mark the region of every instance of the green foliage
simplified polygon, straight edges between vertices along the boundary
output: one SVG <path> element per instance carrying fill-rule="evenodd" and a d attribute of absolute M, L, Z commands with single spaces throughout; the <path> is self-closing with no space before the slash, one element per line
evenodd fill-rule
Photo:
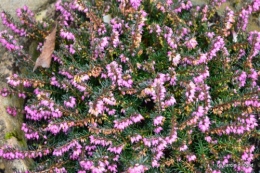
<path fill-rule="evenodd" d="M 22 128 L 29 142 L 29 151 L 18 151 L 20 155 L 35 159 L 36 165 L 32 170 L 42 172 L 130 172 L 214 172 L 252 172 L 259 152 L 255 147 L 259 139 L 259 67 L 260 33 L 256 31 L 247 33 L 244 28 L 247 18 L 241 10 L 235 15 L 228 7 L 222 17 L 216 11 L 222 1 L 215 1 L 208 5 L 192 6 L 190 1 L 159 1 L 155 0 L 105 1 L 95 1 L 94 5 L 87 0 L 56 2 L 56 21 L 36 22 L 26 7 L 20 14 L 22 23 L 16 27 L 26 28 L 26 39 L 43 42 L 48 35 L 47 30 L 51 31 L 53 22 L 58 22 L 54 51 L 50 68 L 40 68 L 32 74 L 33 61 L 29 56 L 19 63 L 26 69 L 23 74 L 9 76 L 8 83 L 16 93 L 27 92 L 28 99 L 24 108 L 25 122 Z M 258 1 L 256 0 L 242 8 L 253 14 L 259 11 Z M 24 49 L 11 50 L 18 56 L 27 55 Z M 7 146 L 0 156 L 7 159 L 10 150 Z M 8 35 L 4 32 L 0 38 L 9 39 Z M 112 20 L 106 21 L 108 16 L 112 16 Z"/>

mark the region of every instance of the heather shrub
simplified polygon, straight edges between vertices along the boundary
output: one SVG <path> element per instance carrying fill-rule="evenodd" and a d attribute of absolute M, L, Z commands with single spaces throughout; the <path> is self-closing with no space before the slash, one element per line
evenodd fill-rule
<path fill-rule="evenodd" d="M 240 10 L 234 12 L 228 7 L 222 16 L 215 11 L 224 1 L 216 0 L 207 5 L 195 6 L 188 0 L 128 0 L 94 1 L 79 0 L 77 1 L 57 1 L 56 6 L 56 17 L 37 23 L 32 12 L 26 7 L 16 10 L 21 23 L 13 23 L 6 13 L 2 13 L 2 20 L 9 30 L 0 32 L 0 42 L 7 49 L 12 52 L 22 73 L 12 75 L 6 79 L 12 89 L 2 89 L 1 94 L 5 96 L 17 95 L 26 100 L 23 111 L 11 106 L 6 109 L 13 117 L 18 113 L 24 114 L 24 122 L 22 126 L 29 148 L 21 151 L 4 145 L 0 150 L 0 157 L 5 159 L 34 158 L 35 164 L 31 172 L 90 172 L 94 173 L 113 172 L 141 173 L 146 172 L 210 172 L 214 173 L 227 172 L 252 172 L 257 169 L 259 150 L 259 71 L 260 32 L 256 31 L 246 32 L 249 15 L 259 12 L 260 0 L 247 1 Z M 34 72 L 35 58 L 28 55 L 27 48 L 20 45 L 24 40 L 37 41 L 39 55 L 46 45 L 48 34 L 55 33 L 55 49 L 51 57 L 45 55 Z M 43 64 L 47 62 L 52 57 L 50 68 Z M 56 26 L 53 32 L 54 22 Z"/>

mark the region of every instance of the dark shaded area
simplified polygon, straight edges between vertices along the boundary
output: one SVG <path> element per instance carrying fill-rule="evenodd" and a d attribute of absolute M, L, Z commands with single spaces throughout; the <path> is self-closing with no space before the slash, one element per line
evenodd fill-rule
<path fill-rule="evenodd" d="M 252 163 L 253 165 L 254 172 L 257 173 L 260 171 L 260 158 L 255 158 Z M 256 138 L 257 137 L 253 137 L 249 139 L 249 142 L 257 148 L 255 149 L 259 149 L 260 143 L 260 139 Z M 259 125 L 259 121 L 258 119 L 258 123 Z"/>
<path fill-rule="evenodd" d="M 258 136 L 254 136 L 250 138 L 249 137 L 249 142 L 256 147 L 256 150 L 259 150 L 260 146 L 260 141 L 259 134 Z M 260 157 L 256 158 L 255 158 L 252 163 L 253 165 L 254 172 L 256 173 L 260 172 Z M 258 125 L 260 124 L 260 120 L 259 117 L 260 119 L 259 115 L 256 115 L 257 123 Z M 256 130 L 260 130 L 260 126 L 259 126 L 258 127 L 257 125 Z"/>
<path fill-rule="evenodd" d="M 155 106 L 155 102 L 154 104 L 153 100 L 147 101 L 143 100 L 141 104 L 140 105 L 141 108 L 145 108 L 148 112 L 152 112 L 150 111 L 154 110 Z"/>
<path fill-rule="evenodd" d="M 165 159 L 170 158 L 171 158 L 171 154 L 173 150 L 171 148 L 167 148 L 163 150 L 164 155 Z"/>

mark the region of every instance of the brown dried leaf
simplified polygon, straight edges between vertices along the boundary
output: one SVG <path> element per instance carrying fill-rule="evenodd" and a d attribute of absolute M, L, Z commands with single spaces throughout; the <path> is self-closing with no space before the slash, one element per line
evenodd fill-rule
<path fill-rule="evenodd" d="M 33 70 L 34 71 L 40 66 L 44 68 L 49 68 L 51 63 L 52 54 L 54 50 L 55 46 L 56 33 L 57 29 L 57 22 L 55 22 L 55 26 L 51 33 L 45 38 L 45 41 L 43 45 L 42 51 L 40 55 L 37 59 L 34 67 Z"/>

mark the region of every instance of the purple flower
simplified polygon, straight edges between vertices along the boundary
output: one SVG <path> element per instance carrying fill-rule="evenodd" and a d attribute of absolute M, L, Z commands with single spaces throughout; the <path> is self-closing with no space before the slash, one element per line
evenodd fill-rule
<path fill-rule="evenodd" d="M 163 130 L 163 128 L 159 126 L 160 127 L 156 127 L 154 130 L 155 133 L 158 134 Z"/>
<path fill-rule="evenodd" d="M 67 32 L 62 29 L 60 32 L 60 36 L 65 39 L 70 40 L 71 40 L 75 41 L 75 37 L 73 33 L 69 32 Z"/>
<path fill-rule="evenodd" d="M 115 164 L 112 165 L 109 165 L 108 168 L 108 170 L 112 172 L 113 173 L 119 172 L 117 170 L 117 165 Z"/>
<path fill-rule="evenodd" d="M 8 77 L 7 78 L 7 83 L 12 86 L 16 87 L 16 86 L 20 85 L 21 81 L 18 79 L 18 75 L 16 74 L 12 75 L 14 76 Z"/>
<path fill-rule="evenodd" d="M 132 124 L 134 123 L 130 120 L 128 119 L 124 119 L 126 120 L 114 120 L 114 128 L 116 128 L 122 130 L 126 128 Z"/>
<path fill-rule="evenodd" d="M 94 106 L 93 102 L 89 102 L 89 108 L 90 106 L 89 111 L 89 113 L 94 115 L 97 116 L 98 116 L 98 115 L 103 113 L 105 108 L 104 103 L 103 101 L 99 100 L 98 100 Z"/>
<path fill-rule="evenodd" d="M 184 151 L 188 149 L 187 145 L 186 144 L 182 146 L 181 146 L 179 150 L 182 151 Z"/>
<path fill-rule="evenodd" d="M 132 143 L 139 142 L 142 138 L 142 136 L 138 134 L 139 135 L 136 135 L 130 138 L 131 142 Z"/>
<path fill-rule="evenodd" d="M 198 44 L 195 38 L 194 38 L 190 39 L 190 40 L 186 42 L 186 45 L 188 49 L 194 49 L 197 45 Z"/>
<path fill-rule="evenodd" d="M 94 164 L 92 161 L 86 160 L 84 161 L 80 161 L 80 165 L 82 169 L 83 168 L 85 170 L 90 170 L 91 168 Z"/>
<path fill-rule="evenodd" d="M 15 107 L 10 107 L 9 105 L 6 109 L 6 112 L 11 115 L 14 116 L 18 115 L 17 114 L 17 111 Z"/>
<path fill-rule="evenodd" d="M 212 2 L 211 0 L 211 4 L 214 6 L 218 6 L 216 7 L 221 6 L 222 3 L 226 2 L 226 0 L 213 0 Z"/>
<path fill-rule="evenodd" d="M 144 119 L 144 117 L 140 114 L 135 114 L 131 116 L 130 119 L 131 119 L 133 123 L 137 123 Z"/>
<path fill-rule="evenodd" d="M 196 156 L 194 155 L 187 155 L 186 158 L 187 158 L 189 162 L 196 160 Z"/>
<path fill-rule="evenodd" d="M 26 80 L 23 81 L 23 86 L 28 88 L 29 87 L 33 86 L 32 85 L 32 83 L 30 81 Z"/>
<path fill-rule="evenodd" d="M 148 171 L 148 167 L 144 166 L 146 165 L 141 165 L 137 164 L 136 165 L 128 168 L 128 173 L 144 173 L 147 169 Z"/>
<path fill-rule="evenodd" d="M 160 165 L 157 160 L 154 159 L 152 162 L 152 167 L 154 167 L 158 168 Z"/>
<path fill-rule="evenodd" d="M 168 52 L 168 54 L 167 54 L 169 58 L 169 61 L 172 62 L 172 65 L 177 66 L 179 63 L 181 59 L 181 58 L 180 54 L 177 54 L 177 55 L 173 57 L 172 54 L 172 52 Z"/>
<path fill-rule="evenodd" d="M 27 35 L 26 31 L 23 29 L 19 29 L 15 24 L 8 20 L 8 19 L 5 13 L 3 12 L 2 11 L 1 16 L 3 25 L 7 26 L 7 27 L 13 31 L 15 33 L 21 36 L 22 37 Z"/>
<path fill-rule="evenodd" d="M 158 117 L 154 118 L 153 122 L 154 126 L 162 125 L 165 118 L 164 117 L 160 115 L 161 116 L 156 116 Z"/>
<path fill-rule="evenodd" d="M 136 10 L 139 9 L 137 8 L 141 5 L 141 1 L 143 0 L 130 0 L 130 3 L 132 7 Z"/>
<path fill-rule="evenodd" d="M 198 127 L 199 125 L 199 128 L 203 133 L 207 131 L 209 128 L 210 124 L 211 124 L 209 119 L 208 116 L 203 117 L 203 120 L 200 121 Z"/>
<path fill-rule="evenodd" d="M 236 71 L 236 74 L 238 74 L 237 78 L 236 76 L 234 80 L 236 81 L 234 82 L 238 82 L 238 86 L 241 87 L 245 86 L 247 77 L 247 73 L 243 71 Z"/>
<path fill-rule="evenodd" d="M 61 85 L 58 80 L 57 80 L 55 76 L 53 76 L 52 78 L 51 76 L 50 83 L 50 84 L 54 86 L 61 87 Z"/>
<path fill-rule="evenodd" d="M 76 99 L 74 97 L 70 96 L 68 101 L 64 101 L 64 105 L 68 108 L 75 108 L 76 103 Z"/>
<path fill-rule="evenodd" d="M 18 92 L 18 97 L 21 98 L 25 99 L 26 97 L 25 93 L 23 92 L 19 93 Z"/>
<path fill-rule="evenodd" d="M 107 150 L 116 154 L 120 154 L 122 151 L 124 147 L 124 145 L 120 145 L 122 146 L 114 147 L 110 146 Z"/>
<path fill-rule="evenodd" d="M 6 97 L 11 93 L 6 89 L 8 88 L 2 88 L 4 89 L 0 90 L 0 93 L 2 97 Z"/>

